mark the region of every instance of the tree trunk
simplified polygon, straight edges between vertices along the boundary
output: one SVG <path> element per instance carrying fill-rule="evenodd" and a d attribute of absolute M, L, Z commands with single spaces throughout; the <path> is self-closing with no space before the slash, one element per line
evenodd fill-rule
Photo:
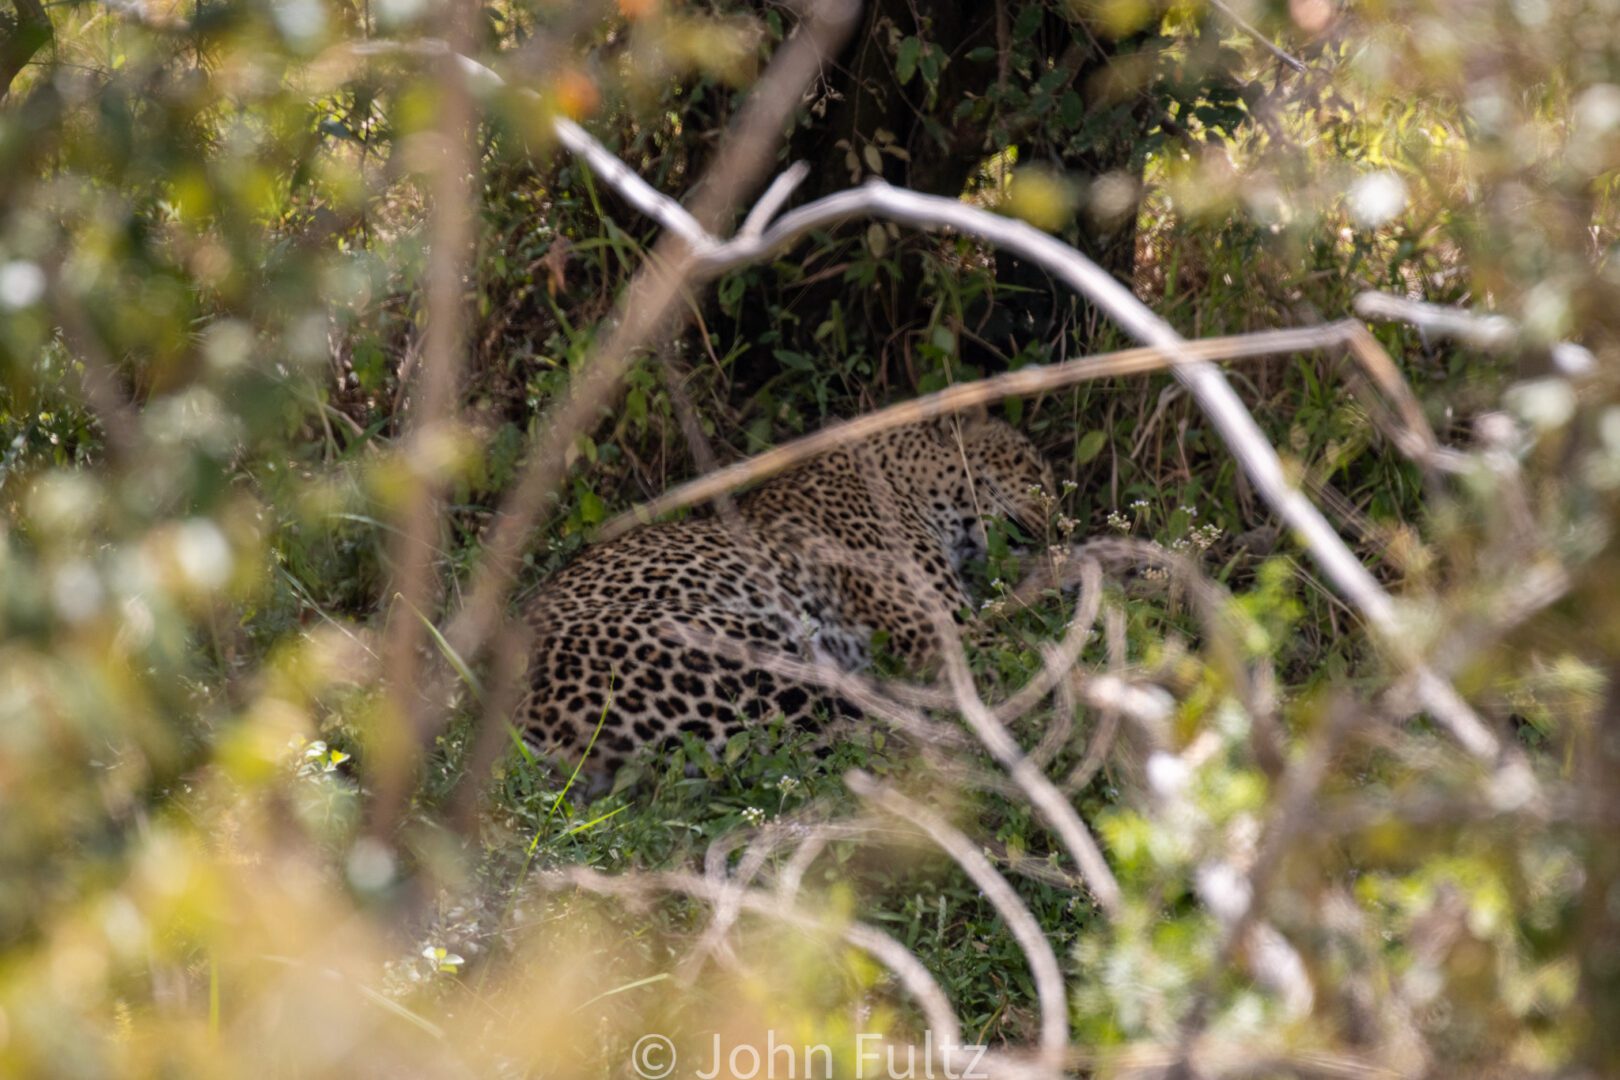
<path fill-rule="evenodd" d="M 14 0 L 16 19 L 11 31 L 0 42 L 0 102 L 5 99 L 15 78 L 33 57 L 53 37 L 52 26 L 39 0 Z"/>

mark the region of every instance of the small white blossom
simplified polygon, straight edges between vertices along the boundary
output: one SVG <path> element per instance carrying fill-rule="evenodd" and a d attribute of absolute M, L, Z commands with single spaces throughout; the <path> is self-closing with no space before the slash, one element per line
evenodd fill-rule
<path fill-rule="evenodd" d="M 1218 541 L 1223 534 L 1221 527 L 1210 523 L 1194 529 L 1190 532 L 1188 538 L 1191 544 L 1200 551 L 1206 551 Z"/>

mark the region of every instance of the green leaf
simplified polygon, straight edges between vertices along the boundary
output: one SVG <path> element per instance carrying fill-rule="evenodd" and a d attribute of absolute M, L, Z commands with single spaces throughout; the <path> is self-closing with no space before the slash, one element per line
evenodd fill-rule
<path fill-rule="evenodd" d="M 866 243 L 875 258 L 882 258 L 888 248 L 888 241 L 886 231 L 881 223 L 875 222 L 868 227 L 866 234 Z"/>
<path fill-rule="evenodd" d="M 934 88 L 938 81 L 940 70 L 940 53 L 935 50 L 929 50 L 921 55 L 918 66 L 923 79 L 930 89 Z"/>
<path fill-rule="evenodd" d="M 1075 464 L 1083 464 L 1093 460 L 1108 442 L 1108 432 L 1099 429 L 1088 432 L 1077 443 L 1075 453 Z"/>
<path fill-rule="evenodd" d="M 1040 4 L 1030 4 L 1023 7 L 1015 20 L 1012 32 L 1013 40 L 1022 42 L 1031 38 L 1039 28 L 1045 14 L 1045 6 Z"/>
<path fill-rule="evenodd" d="M 606 515 L 605 505 L 602 499 L 592 491 L 586 490 L 580 494 L 579 506 L 580 520 L 587 525 L 594 525 L 604 520 Z"/>
<path fill-rule="evenodd" d="M 1058 106 L 1058 116 L 1063 125 L 1072 128 L 1080 124 L 1084 116 L 1084 104 L 1082 98 L 1072 88 L 1067 90 L 1060 96 Z"/>
<path fill-rule="evenodd" d="M 743 274 L 731 274 L 722 279 L 717 290 L 718 299 L 723 309 L 730 313 L 735 312 L 737 305 L 743 294 L 746 284 Z"/>
<path fill-rule="evenodd" d="M 644 428 L 648 413 L 646 394 L 641 388 L 637 387 L 629 390 L 626 395 L 626 414 L 634 425 Z"/>
<path fill-rule="evenodd" d="M 790 350 L 776 349 L 773 354 L 776 360 L 784 366 L 792 370 L 809 372 L 814 370 L 815 364 L 812 358 L 802 353 Z"/>
<path fill-rule="evenodd" d="M 917 37 L 908 37 L 901 42 L 898 48 L 896 59 L 896 76 L 900 85 L 904 87 L 916 74 L 922 43 Z"/>
<path fill-rule="evenodd" d="M 364 391 L 375 392 L 383 387 L 387 371 L 387 359 L 385 353 L 375 342 L 367 340 L 362 342 L 355 347 L 351 355 L 351 366 L 358 384 Z"/>

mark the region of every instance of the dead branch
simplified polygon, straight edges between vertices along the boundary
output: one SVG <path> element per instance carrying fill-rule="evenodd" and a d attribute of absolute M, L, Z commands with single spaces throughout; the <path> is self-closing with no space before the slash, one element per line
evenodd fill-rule
<path fill-rule="evenodd" d="M 1418 401 L 1392 358 L 1366 327 L 1358 322 L 1350 322 L 1346 343 L 1350 352 L 1386 400 L 1393 406 L 1401 423 L 1385 425 L 1385 434 L 1401 451 L 1420 464 L 1448 472 L 1460 471 L 1467 459 L 1462 455 L 1441 446 Z"/>
<path fill-rule="evenodd" d="M 1496 313 L 1479 313 L 1456 307 L 1428 303 L 1377 291 L 1360 293 L 1354 300 L 1354 311 L 1365 320 L 1376 322 L 1401 322 L 1415 326 L 1426 333 L 1454 339 L 1484 352 L 1504 352 L 1523 343 L 1522 329 L 1512 318 Z M 1548 354 L 1559 373 L 1572 378 L 1583 378 L 1596 371 L 1596 360 L 1589 349 L 1571 342 L 1557 342 L 1548 347 Z"/>
<path fill-rule="evenodd" d="M 390 707 L 375 728 L 370 759 L 374 790 L 370 828 L 381 839 L 392 832 L 411 789 L 427 733 L 437 727 L 437 700 L 425 700 L 419 692 L 420 653 L 427 641 L 425 618 L 437 609 L 441 587 L 435 561 L 446 477 L 436 461 L 456 422 L 461 375 L 466 354 L 463 282 L 473 243 L 470 178 L 476 164 L 476 121 L 471 94 L 450 53 L 435 58 L 442 84 L 436 134 L 439 151 L 432 176 L 431 253 L 426 272 L 426 327 L 410 426 L 400 462 L 412 481 L 391 549 L 393 576 L 390 593 L 396 600 L 383 649 Z M 442 14 L 454 51 L 464 52 L 473 46 L 473 10 L 463 1 L 446 6 Z"/>
<path fill-rule="evenodd" d="M 698 505 L 783 472 L 834 449 L 851 445 L 883 432 L 1011 398 L 1030 396 L 1099 379 L 1166 370 L 1175 358 L 1162 348 L 1146 347 L 1082 357 L 1052 365 L 1036 365 L 955 386 L 836 423 L 719 470 L 703 474 L 610 520 L 598 534 L 602 543 L 622 535 L 635 526 L 680 509 Z M 1188 342 L 1187 353 L 1210 361 L 1271 356 L 1349 344 L 1355 323 L 1343 322 L 1320 327 L 1280 330 Z"/>
<path fill-rule="evenodd" d="M 1091 638 L 1102 600 L 1102 568 L 1093 560 L 1086 560 L 1081 567 L 1080 595 L 1075 612 L 1060 644 L 1042 647 L 1042 669 L 1012 696 L 994 706 L 997 717 L 1007 723 L 1021 717 L 1046 696 L 1062 686 L 1073 684 L 1085 676 L 1077 666 L 1082 651 Z M 1031 755 L 1038 766 L 1044 768 L 1067 740 L 1072 724 L 1072 709 L 1058 711 L 1057 720 Z"/>

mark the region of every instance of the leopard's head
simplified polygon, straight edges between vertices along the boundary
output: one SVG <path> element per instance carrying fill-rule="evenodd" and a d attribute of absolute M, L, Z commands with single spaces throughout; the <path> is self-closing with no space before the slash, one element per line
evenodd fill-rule
<path fill-rule="evenodd" d="M 982 415 L 943 419 L 939 429 L 948 450 L 956 453 L 966 467 L 969 494 L 980 517 L 992 515 L 1010 519 L 1033 537 L 1041 537 L 1048 510 L 1048 499 L 1057 492 L 1052 470 L 1033 443 L 1009 423 Z"/>

